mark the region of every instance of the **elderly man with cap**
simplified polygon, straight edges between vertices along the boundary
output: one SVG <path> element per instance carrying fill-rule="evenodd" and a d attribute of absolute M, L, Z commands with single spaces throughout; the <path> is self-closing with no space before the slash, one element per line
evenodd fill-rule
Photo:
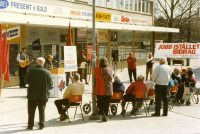
<path fill-rule="evenodd" d="M 156 83 L 155 88 L 155 94 L 156 102 L 155 113 L 151 115 L 154 116 L 160 116 L 161 102 L 161 97 L 162 97 L 164 105 L 163 112 L 162 116 L 167 116 L 168 114 L 168 86 L 170 79 L 171 72 L 171 68 L 166 64 L 167 62 L 167 61 L 166 57 L 162 57 L 161 59 L 160 57 L 160 65 L 158 66 L 154 69 L 152 78 L 155 83 Z"/>
<path fill-rule="evenodd" d="M 186 80 L 186 86 L 189 86 L 189 83 L 192 82 L 191 86 L 194 87 L 195 87 L 196 82 L 197 82 L 193 75 L 193 71 L 190 70 L 186 72 L 187 79 Z"/>

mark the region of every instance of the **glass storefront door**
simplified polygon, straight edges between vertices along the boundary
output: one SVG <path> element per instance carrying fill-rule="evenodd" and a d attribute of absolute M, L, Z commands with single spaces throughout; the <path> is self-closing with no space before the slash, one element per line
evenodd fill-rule
<path fill-rule="evenodd" d="M 110 45 L 110 57 L 111 55 L 110 62 L 110 66 L 113 70 L 114 68 L 114 64 L 115 64 L 115 68 L 116 70 L 118 66 L 116 62 L 116 65 L 115 62 L 113 62 L 112 55 L 112 50 L 118 50 L 118 43 L 116 42 L 112 42 Z"/>
<path fill-rule="evenodd" d="M 99 43 L 98 50 L 98 59 L 101 59 L 103 57 L 109 58 L 107 56 L 108 50 L 107 43 Z"/>

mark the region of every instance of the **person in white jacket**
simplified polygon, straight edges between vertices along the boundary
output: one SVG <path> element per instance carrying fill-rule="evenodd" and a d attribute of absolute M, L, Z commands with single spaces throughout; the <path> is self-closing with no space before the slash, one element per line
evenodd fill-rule
<path fill-rule="evenodd" d="M 155 113 L 151 115 L 154 116 L 160 116 L 161 102 L 161 97 L 163 98 L 164 108 L 163 107 L 163 112 L 162 116 L 167 116 L 168 114 L 168 84 L 170 80 L 171 70 L 171 68 L 165 63 L 167 63 L 167 59 L 165 57 L 161 57 L 163 58 L 160 58 L 160 65 L 158 66 L 154 69 L 152 78 L 155 83 L 156 83 L 155 88 L 156 102 Z"/>

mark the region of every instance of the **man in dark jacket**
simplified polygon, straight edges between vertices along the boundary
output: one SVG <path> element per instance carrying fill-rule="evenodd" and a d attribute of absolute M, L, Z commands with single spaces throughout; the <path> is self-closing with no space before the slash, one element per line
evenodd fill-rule
<path fill-rule="evenodd" d="M 130 81 L 130 82 L 134 81 L 132 79 L 132 75 L 133 73 L 134 80 L 137 81 L 136 76 L 137 78 L 136 69 L 136 61 L 137 61 L 136 57 L 133 56 L 133 53 L 129 53 L 129 57 L 127 59 L 128 66 L 128 70 Z"/>
<path fill-rule="evenodd" d="M 29 84 L 27 96 L 28 100 L 28 125 L 27 129 L 28 129 L 32 130 L 34 125 L 34 119 L 36 107 L 38 106 L 39 112 L 39 123 L 40 129 L 42 129 L 44 128 L 45 116 L 45 112 L 46 102 L 48 101 L 49 97 L 49 89 L 51 89 L 52 85 L 52 80 L 50 72 L 44 68 L 45 59 L 41 57 L 40 56 L 37 60 L 37 66 L 29 71 L 28 72 L 25 76 L 24 79 L 25 83 Z"/>

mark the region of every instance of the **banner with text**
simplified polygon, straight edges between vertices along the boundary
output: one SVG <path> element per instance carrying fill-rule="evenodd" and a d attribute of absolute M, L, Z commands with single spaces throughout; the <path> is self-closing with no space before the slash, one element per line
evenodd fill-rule
<path fill-rule="evenodd" d="M 64 62 L 65 72 L 76 71 L 77 71 L 77 57 L 76 50 L 76 46 L 64 46 Z"/>
<path fill-rule="evenodd" d="M 157 43 L 155 49 L 154 59 L 155 58 L 165 57 L 178 58 L 196 58 L 200 57 L 200 44 L 196 43 Z"/>

